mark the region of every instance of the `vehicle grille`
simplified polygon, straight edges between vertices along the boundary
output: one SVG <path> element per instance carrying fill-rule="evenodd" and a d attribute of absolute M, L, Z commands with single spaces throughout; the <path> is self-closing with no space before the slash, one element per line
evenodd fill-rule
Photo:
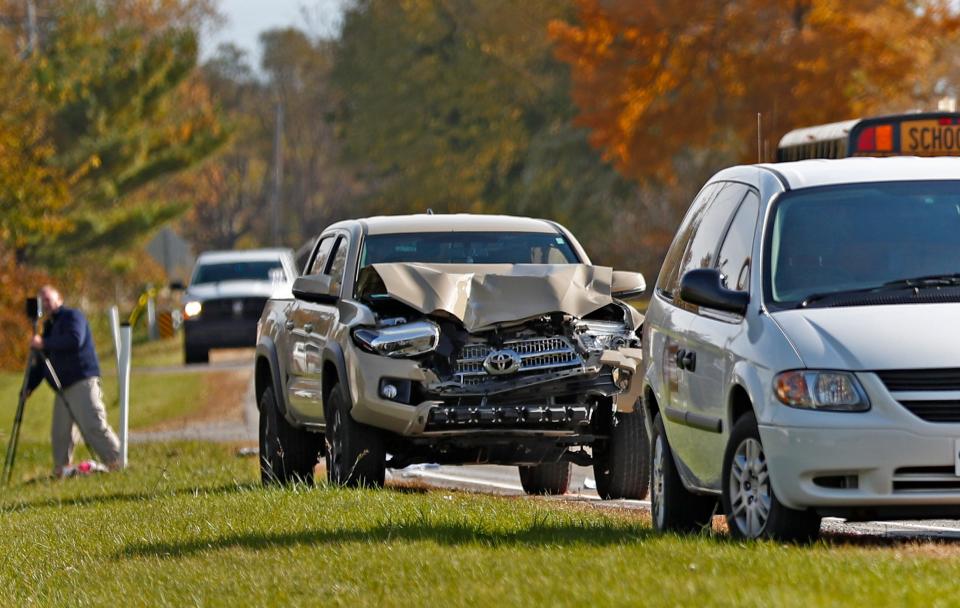
<path fill-rule="evenodd" d="M 960 492 L 960 478 L 956 474 L 954 466 L 925 466 L 923 467 L 903 467 L 895 470 L 893 478 L 893 493 L 930 492 Z"/>
<path fill-rule="evenodd" d="M 956 423 L 960 421 L 960 395 L 950 395 L 949 393 L 960 392 L 960 368 L 944 368 L 940 369 L 888 370 L 875 372 L 895 399 L 905 408 L 918 417 L 929 422 L 940 423 Z M 949 394 L 934 395 L 938 392 Z"/>
<path fill-rule="evenodd" d="M 519 370 L 513 374 L 498 376 L 490 375 L 484 368 L 484 361 L 488 355 L 496 349 L 486 344 L 468 344 L 463 348 L 457 361 L 454 376 L 458 382 L 468 385 L 480 384 L 495 379 L 515 378 L 517 374 L 534 374 L 560 370 L 583 365 L 583 360 L 574 348 L 564 337 L 550 337 L 519 340 L 504 343 L 502 349 L 515 351 L 520 357 L 521 363 Z"/>
<path fill-rule="evenodd" d="M 248 297 L 244 298 L 225 298 L 202 301 L 201 319 L 214 320 L 247 320 L 254 321 L 259 320 L 268 298 L 256 297 Z"/>
<path fill-rule="evenodd" d="M 889 391 L 960 391 L 960 368 L 945 368 L 941 369 L 887 370 L 876 372 Z"/>

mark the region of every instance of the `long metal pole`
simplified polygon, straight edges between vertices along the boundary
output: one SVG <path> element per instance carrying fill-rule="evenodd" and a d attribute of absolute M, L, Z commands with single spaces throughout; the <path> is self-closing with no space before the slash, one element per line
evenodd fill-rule
<path fill-rule="evenodd" d="M 130 325 L 125 323 L 121 328 L 120 335 L 120 363 L 118 368 L 119 384 L 120 428 L 120 468 L 123 469 L 127 467 L 129 414 L 130 378 L 130 366 L 132 350 L 132 329 Z"/>
<path fill-rule="evenodd" d="M 281 192 L 283 176 L 283 162 L 282 139 L 284 117 L 283 104 L 278 100 L 275 107 L 275 122 L 273 165 L 274 170 L 273 185 L 271 196 L 272 232 L 273 246 L 282 246 L 281 236 Z"/>

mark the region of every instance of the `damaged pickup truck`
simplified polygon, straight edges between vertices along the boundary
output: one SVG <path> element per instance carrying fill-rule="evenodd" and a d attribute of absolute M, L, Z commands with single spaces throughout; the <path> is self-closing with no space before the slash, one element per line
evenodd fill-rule
<path fill-rule="evenodd" d="M 325 457 L 328 480 L 335 484 L 379 486 L 384 482 L 386 467 L 399 468 L 418 463 L 518 465 L 523 488 L 530 493 L 564 494 L 569 485 L 572 463 L 593 466 L 599 494 L 606 498 L 643 498 L 648 490 L 648 448 L 643 416 L 633 410 L 638 398 L 641 314 L 621 300 L 644 292 L 643 276 L 591 265 L 585 251 L 566 229 L 553 222 L 504 216 L 419 215 L 370 218 L 337 223 L 322 233 L 302 274 L 289 292 L 276 294 L 266 305 L 258 330 L 256 385 L 260 415 L 260 459 L 263 482 L 276 483 L 298 478 L 310 481 L 320 455 Z"/>

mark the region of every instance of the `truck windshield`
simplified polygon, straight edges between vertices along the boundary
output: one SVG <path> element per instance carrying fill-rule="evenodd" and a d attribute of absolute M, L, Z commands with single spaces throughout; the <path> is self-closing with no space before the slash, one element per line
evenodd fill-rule
<path fill-rule="evenodd" d="M 909 288 L 955 284 L 956 274 L 960 272 L 960 181 L 936 181 L 888 182 L 821 187 L 787 193 L 777 201 L 768 231 L 765 288 L 767 299 L 785 308 L 859 291 L 869 292 L 901 286 Z"/>
<path fill-rule="evenodd" d="M 280 261 L 262 260 L 257 261 L 201 264 L 196 268 L 191 285 L 243 280 L 272 281 L 277 275 L 282 276 L 283 271 Z"/>
<path fill-rule="evenodd" d="M 576 263 L 580 261 L 565 237 L 558 233 L 504 232 L 438 232 L 434 233 L 403 233 L 370 235 L 365 238 L 361 258 L 360 268 L 377 263 L 410 262 L 466 264 L 559 264 Z"/>

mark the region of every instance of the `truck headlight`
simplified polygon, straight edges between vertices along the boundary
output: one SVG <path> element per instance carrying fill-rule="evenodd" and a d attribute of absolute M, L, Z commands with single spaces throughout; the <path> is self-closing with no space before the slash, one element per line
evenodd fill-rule
<path fill-rule="evenodd" d="M 187 318 L 192 318 L 198 316 L 201 312 L 202 306 L 201 302 L 197 301 L 188 301 L 184 306 L 184 316 Z"/>
<path fill-rule="evenodd" d="M 804 409 L 849 412 L 866 411 L 870 409 L 870 404 L 865 392 L 856 377 L 850 372 L 797 370 L 780 373 L 776 376 L 774 382 L 774 392 L 778 400 L 787 406 Z"/>
<path fill-rule="evenodd" d="M 428 320 L 380 328 L 358 328 L 353 331 L 354 342 L 361 348 L 369 352 L 395 358 L 409 357 L 423 354 L 433 351 L 437 346 L 439 339 L 439 327 Z"/>

